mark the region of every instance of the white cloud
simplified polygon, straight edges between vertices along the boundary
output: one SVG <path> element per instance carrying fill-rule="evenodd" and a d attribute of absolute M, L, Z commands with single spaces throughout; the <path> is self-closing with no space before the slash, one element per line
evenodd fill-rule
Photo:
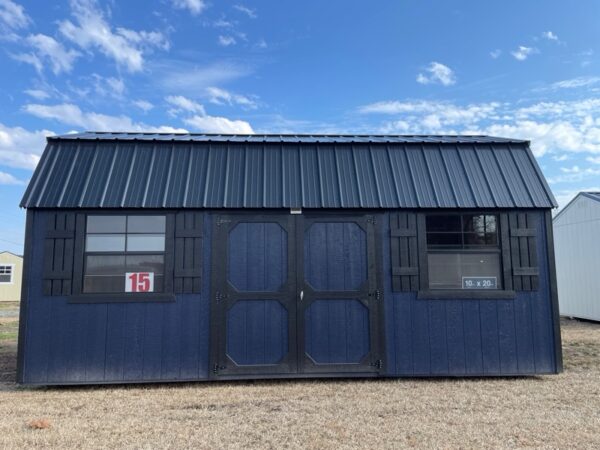
<path fill-rule="evenodd" d="M 208 87 L 206 90 L 211 103 L 222 105 L 223 104 L 227 104 L 232 105 L 236 104 L 246 108 L 253 109 L 257 108 L 256 101 L 252 98 L 243 95 L 232 93 L 224 89 L 215 87 Z"/>
<path fill-rule="evenodd" d="M 567 154 L 563 154 L 559 155 L 556 155 L 552 156 L 553 161 L 562 162 L 570 159 L 570 156 Z"/>
<path fill-rule="evenodd" d="M 600 156 L 598 157 L 587 157 L 586 160 L 594 164 L 600 164 Z"/>
<path fill-rule="evenodd" d="M 21 127 L 9 127 L 0 123 L 0 164 L 12 167 L 29 169 L 33 169 L 37 164 L 46 142 L 46 136 L 55 135 L 52 131 L 45 130 L 29 131 Z"/>
<path fill-rule="evenodd" d="M 29 54 L 29 56 L 21 59 L 21 61 L 26 62 L 33 65 L 39 73 L 42 71 L 44 66 L 43 61 L 48 61 L 52 71 L 56 76 L 62 72 L 70 72 L 73 68 L 73 64 L 76 58 L 80 56 L 80 53 L 71 49 L 67 50 L 62 44 L 51 37 L 43 34 L 29 35 L 24 41 L 34 49 L 34 54 Z"/>
<path fill-rule="evenodd" d="M 219 45 L 227 47 L 227 46 L 234 45 L 236 44 L 236 40 L 233 36 L 229 36 L 219 35 L 218 40 Z"/>
<path fill-rule="evenodd" d="M 171 2 L 175 8 L 181 9 L 185 9 L 192 13 L 192 15 L 197 15 L 204 11 L 206 7 L 206 2 L 203 0 L 171 0 Z"/>
<path fill-rule="evenodd" d="M 600 83 L 600 77 L 594 76 L 583 76 L 571 79 L 559 81 L 551 84 L 550 87 L 552 89 L 568 89 L 584 87 L 591 86 Z"/>
<path fill-rule="evenodd" d="M 82 129 L 98 131 L 126 131 L 169 132 L 184 132 L 187 130 L 166 126 L 153 126 L 142 123 L 134 122 L 130 117 L 123 115 L 115 116 L 92 112 L 84 112 L 76 105 L 68 103 L 53 105 L 28 104 L 23 107 L 24 111 L 37 117 L 44 119 L 54 120 L 64 124 Z"/>
<path fill-rule="evenodd" d="M 26 183 L 25 181 L 21 180 L 18 179 L 11 174 L 10 174 L 6 172 L 0 171 L 0 185 L 25 185 Z"/>
<path fill-rule="evenodd" d="M 523 46 L 519 46 L 518 49 L 512 52 L 511 53 L 516 60 L 522 61 L 526 60 L 529 56 L 535 53 L 538 53 L 538 50 L 534 48 L 530 47 Z"/>
<path fill-rule="evenodd" d="M 497 49 L 490 52 L 490 56 L 494 59 L 496 59 L 500 57 L 502 53 L 502 51 L 501 49 Z"/>
<path fill-rule="evenodd" d="M 43 64 L 39 57 L 32 53 L 21 53 L 19 54 L 10 54 L 11 58 L 18 61 L 26 63 L 31 65 L 35 68 L 38 73 L 42 73 L 43 69 Z"/>
<path fill-rule="evenodd" d="M 111 77 L 104 77 L 97 74 L 92 74 L 91 79 L 92 77 L 93 86 L 96 93 L 101 97 L 111 97 L 121 99 L 126 91 L 125 81 L 121 78 Z M 84 90 L 82 94 L 87 95 Z"/>
<path fill-rule="evenodd" d="M 184 120 L 184 123 L 202 132 L 207 133 L 232 134 L 253 134 L 254 131 L 248 122 L 241 120 L 231 120 L 227 118 L 204 115 L 205 116 L 196 115 Z"/>
<path fill-rule="evenodd" d="M 47 92 L 43 90 L 39 89 L 28 89 L 22 92 L 38 100 L 45 100 L 51 97 L 51 95 Z"/>
<path fill-rule="evenodd" d="M 417 74 L 417 82 L 423 84 L 441 84 L 445 86 L 452 85 L 456 83 L 456 78 L 454 72 L 447 66 L 438 62 L 431 62 L 426 69 L 427 74 L 421 73 Z"/>
<path fill-rule="evenodd" d="M 256 10 L 254 10 L 246 6 L 239 4 L 233 6 L 233 8 L 245 14 L 250 18 L 254 19 L 257 18 Z"/>
<path fill-rule="evenodd" d="M 0 0 L 0 29 L 9 30 L 17 30 L 27 28 L 31 21 L 29 17 L 25 12 L 22 6 L 10 0 Z"/>
<path fill-rule="evenodd" d="M 200 114 L 205 115 L 204 107 L 200 104 L 194 101 L 183 96 L 168 96 L 164 99 L 175 108 L 169 109 L 169 114 L 174 116 L 181 112 L 188 112 Z"/>
<path fill-rule="evenodd" d="M 542 33 L 542 37 L 548 40 L 557 41 L 558 41 L 558 38 L 556 34 L 555 34 L 551 31 L 546 31 Z"/>
<path fill-rule="evenodd" d="M 136 100 L 132 102 L 135 106 L 142 110 L 145 114 L 154 108 L 154 106 L 151 102 L 141 99 L 140 100 Z"/>
<path fill-rule="evenodd" d="M 158 32 L 135 31 L 124 28 L 118 28 L 114 32 L 111 25 L 106 21 L 104 14 L 98 7 L 95 0 L 71 0 L 72 11 L 76 24 L 68 20 L 60 22 L 59 29 L 64 36 L 75 44 L 88 51 L 98 50 L 107 57 L 112 59 L 120 66 L 124 67 L 131 72 L 141 71 L 144 63 L 144 52 L 149 51 L 153 48 L 157 48 L 165 50 L 170 47 L 165 36 Z"/>
<path fill-rule="evenodd" d="M 223 18 L 221 18 L 213 22 L 213 26 L 217 28 L 232 28 L 234 27 L 234 23 Z"/>

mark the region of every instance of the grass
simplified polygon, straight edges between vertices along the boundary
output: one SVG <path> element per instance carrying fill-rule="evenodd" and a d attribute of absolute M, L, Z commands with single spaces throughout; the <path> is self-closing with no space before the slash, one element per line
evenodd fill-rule
<path fill-rule="evenodd" d="M 270 381 L 62 388 L 20 388 L 13 383 L 16 345 L 14 341 L 0 341 L 0 447 L 181 448 L 326 448 L 339 449 L 362 448 L 600 448 L 600 325 L 566 320 L 563 324 L 565 372 L 561 375 L 526 378 L 460 379 Z"/>
<path fill-rule="evenodd" d="M 0 343 L 5 341 L 9 344 L 17 339 L 18 331 L 18 325 L 19 323 L 17 318 L 0 318 Z"/>

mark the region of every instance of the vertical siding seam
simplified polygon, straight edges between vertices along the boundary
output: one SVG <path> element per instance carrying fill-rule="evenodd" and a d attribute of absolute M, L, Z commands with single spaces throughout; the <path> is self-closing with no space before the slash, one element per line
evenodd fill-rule
<path fill-rule="evenodd" d="M 499 317 L 498 304 L 494 303 L 496 311 L 497 331 L 498 347 L 498 351 L 499 371 L 501 375 L 503 371 L 503 370 L 501 350 L 500 321 Z"/>
<path fill-rule="evenodd" d="M 426 157 L 425 156 L 425 151 L 426 151 L 423 145 L 421 145 L 420 150 L 422 154 L 424 163 L 426 170 L 426 172 L 429 178 L 430 185 L 432 189 L 434 201 L 437 202 L 435 206 L 440 207 L 442 207 L 433 179 L 434 179 L 432 174 L 431 172 L 431 168 Z"/>
<path fill-rule="evenodd" d="M 109 317 L 109 304 L 104 304 L 106 305 L 102 305 L 106 308 L 106 319 L 104 338 L 104 353 L 103 364 L 104 368 L 103 371 L 103 381 L 106 380 L 107 361 L 108 357 L 108 339 Z"/>
<path fill-rule="evenodd" d="M 467 358 L 466 339 L 465 322 L 464 305 L 464 301 L 461 301 L 460 304 L 461 309 L 462 329 L 462 337 L 463 357 L 464 373 L 466 374 L 468 373 L 467 366 Z"/>
<path fill-rule="evenodd" d="M 337 187 L 340 201 L 340 205 L 343 209 L 346 205 L 344 197 L 342 185 L 342 178 L 340 172 L 338 157 L 339 157 L 337 146 L 334 143 L 333 150 L 335 169 L 337 177 Z"/>
<path fill-rule="evenodd" d="M 243 197 L 242 201 L 243 207 L 247 207 L 248 201 L 247 203 L 248 193 L 249 189 L 247 188 L 248 172 L 249 168 L 248 159 L 249 152 L 247 143 L 244 146 L 244 163 L 245 167 L 244 168 L 243 191 Z"/>
<path fill-rule="evenodd" d="M 418 189 L 417 188 L 417 184 L 414 176 L 414 172 L 413 168 L 411 164 L 411 161 L 408 155 L 409 150 L 404 145 L 403 148 L 403 152 L 407 163 L 408 169 L 415 194 L 417 202 L 417 207 L 421 207 L 423 206 L 421 196 Z"/>
<path fill-rule="evenodd" d="M 169 164 L 167 173 L 167 177 L 164 187 L 165 185 L 165 191 L 163 195 L 162 207 L 164 208 L 166 205 L 167 198 L 169 194 L 169 186 L 172 174 L 173 166 L 174 152 L 175 144 L 172 144 L 169 159 Z"/>
<path fill-rule="evenodd" d="M 79 200 L 77 204 L 78 207 L 81 207 L 83 203 L 83 200 L 87 192 L 92 173 L 94 172 L 95 165 L 97 160 L 97 157 L 99 153 L 97 149 L 98 145 L 99 144 L 96 144 L 93 158 L 87 175 L 86 180 L 82 189 L 81 195 Z"/>
<path fill-rule="evenodd" d="M 510 144 L 508 144 L 509 154 L 511 159 L 515 165 L 515 166 L 520 177 L 526 192 L 529 197 L 531 201 L 531 206 L 533 207 L 537 206 L 537 203 L 534 197 L 530 191 L 530 189 L 528 185 L 527 186 L 526 178 L 523 174 L 519 164 L 517 162 L 515 158 L 513 150 Z"/>
<path fill-rule="evenodd" d="M 305 179 L 305 172 L 302 155 L 301 147 L 302 146 L 298 145 L 298 157 L 300 173 L 300 183 L 301 197 L 301 201 L 302 207 L 306 206 L 304 189 Z"/>
<path fill-rule="evenodd" d="M 188 206 L 187 204 L 189 192 L 189 185 L 190 181 L 191 169 L 193 165 L 193 158 L 195 153 L 193 150 L 193 146 L 191 143 L 189 147 L 189 152 L 188 167 L 184 188 L 183 206 L 184 208 Z"/>
<path fill-rule="evenodd" d="M 518 207 L 516 199 L 512 192 L 511 187 L 511 183 L 509 183 L 504 172 L 497 156 L 495 147 L 492 145 L 491 147 L 492 151 L 492 155 L 495 161 L 498 166 L 500 175 L 506 187 L 506 189 L 509 194 L 510 199 L 511 199 L 514 206 Z"/>
<path fill-rule="evenodd" d="M 115 148 L 108 175 L 103 191 L 100 202 L 100 207 L 103 207 L 106 196 L 110 182 L 114 172 L 114 167 L 119 151 L 119 146 L 118 142 L 115 146 Z"/>
<path fill-rule="evenodd" d="M 476 157 L 478 163 L 480 167 L 481 171 L 484 175 L 483 178 L 485 182 L 488 187 L 488 191 L 489 191 L 493 202 L 494 202 L 496 207 L 500 207 L 498 200 L 494 194 L 494 190 L 492 189 L 489 178 L 490 179 L 489 175 L 485 169 L 485 165 L 482 163 L 480 155 L 475 146 L 474 151 L 474 153 Z"/>
<path fill-rule="evenodd" d="M 228 202 L 229 187 L 230 177 L 230 161 L 231 163 L 230 154 L 230 147 L 229 142 L 226 146 L 226 158 L 224 179 L 223 200 L 222 204 L 226 207 L 231 206 Z"/>
<path fill-rule="evenodd" d="M 205 172 L 204 183 L 204 192 L 202 206 L 205 207 L 207 206 L 207 198 L 209 190 L 210 174 L 213 173 L 209 170 L 210 168 L 211 162 L 214 157 L 213 156 L 212 144 L 210 142 L 208 145 L 208 152 Z"/>
<path fill-rule="evenodd" d="M 364 205 L 362 195 L 362 190 L 360 184 L 360 178 L 358 174 L 358 170 L 356 162 L 355 146 L 352 143 L 351 148 L 352 160 L 354 168 L 354 172 L 356 180 L 356 184 L 358 196 L 359 204 L 360 207 L 364 207 Z"/>
<path fill-rule="evenodd" d="M 456 192 L 456 190 L 453 184 L 449 169 L 445 159 L 443 153 L 441 146 L 438 149 L 438 150 L 442 164 L 443 169 L 447 178 L 450 189 L 452 194 L 454 198 L 454 203 L 453 207 L 456 207 L 467 206 L 463 204 L 462 205 Z"/>
<path fill-rule="evenodd" d="M 484 350 L 483 335 L 482 328 L 481 305 L 482 300 L 477 300 L 478 310 L 478 323 L 480 343 L 481 363 L 481 370 L 484 375 L 486 374 L 485 362 L 484 359 L 483 354 Z"/>
<path fill-rule="evenodd" d="M 150 165 L 148 170 L 147 179 L 141 206 L 144 207 L 146 206 L 146 203 L 148 191 L 152 178 L 152 174 L 154 166 L 154 164 L 156 156 L 156 144 L 154 144 L 153 147 L 151 156 L 150 161 Z"/>
<path fill-rule="evenodd" d="M 378 203 L 381 208 L 382 205 L 381 194 L 380 190 L 382 186 L 381 181 L 377 175 L 377 171 L 375 169 L 375 165 L 372 145 L 369 143 L 369 153 L 371 164 L 371 169 L 373 176 L 374 184 L 375 184 L 374 188 Z M 391 207 L 391 205 L 387 205 L 385 206 Z"/>
<path fill-rule="evenodd" d="M 391 158 L 390 150 L 390 146 L 386 144 L 385 146 L 388 165 L 390 168 L 391 178 L 396 196 L 397 202 L 396 206 L 399 207 L 407 206 L 402 204 L 398 183 L 398 181 L 396 178 L 395 170 L 393 170 L 393 166 Z"/>
<path fill-rule="evenodd" d="M 268 202 L 267 195 L 268 188 L 267 175 L 266 177 L 267 171 L 267 155 L 266 144 L 263 144 L 262 149 L 262 179 L 263 177 L 262 184 L 262 208 L 267 207 Z"/>
<path fill-rule="evenodd" d="M 56 153 L 49 170 L 45 177 L 45 180 L 42 187 L 41 191 L 38 196 L 38 202 L 37 200 L 35 207 L 39 207 L 44 194 L 53 171 L 62 149 L 59 144 L 59 146 L 56 146 Z"/>
<path fill-rule="evenodd" d="M 133 169 L 135 165 L 137 154 L 137 144 L 134 144 L 133 154 L 129 169 L 129 170 L 127 178 L 122 197 L 120 206 L 123 207 L 124 205 L 125 199 L 127 195 L 127 191 L 128 191 Z"/>
<path fill-rule="evenodd" d="M 324 197 L 321 170 L 320 156 L 321 152 L 319 146 L 315 144 L 314 150 L 315 148 L 315 156 L 316 164 L 317 168 L 316 173 L 317 178 L 314 183 L 318 185 L 317 192 L 315 192 L 315 196 L 318 192 L 319 196 L 319 201 L 318 203 L 321 208 L 323 205 L 323 201 Z"/>
<path fill-rule="evenodd" d="M 473 184 L 469 178 L 469 175 L 462 155 L 457 145 L 455 147 L 460 164 L 464 173 L 466 182 L 465 183 L 471 193 L 474 203 L 476 207 L 480 207 L 481 205 L 475 193 L 474 189 Z"/>
<path fill-rule="evenodd" d="M 63 197 L 64 197 L 67 187 L 70 182 L 73 171 L 78 159 L 81 148 L 81 146 L 78 142 L 76 149 L 74 158 L 72 159 L 68 173 L 64 180 L 64 184 L 60 195 L 56 206 L 62 206 Z"/>

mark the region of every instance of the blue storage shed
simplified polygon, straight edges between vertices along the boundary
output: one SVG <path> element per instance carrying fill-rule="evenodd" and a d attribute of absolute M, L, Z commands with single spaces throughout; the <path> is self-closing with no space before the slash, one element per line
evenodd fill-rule
<path fill-rule="evenodd" d="M 149 382 L 266 378 L 323 377 L 502 376 L 558 373 L 562 366 L 551 214 L 555 201 L 526 141 L 482 136 L 297 135 L 234 135 L 89 132 L 51 137 L 20 205 L 27 209 L 25 258 L 18 359 L 18 382 L 29 385 Z"/>

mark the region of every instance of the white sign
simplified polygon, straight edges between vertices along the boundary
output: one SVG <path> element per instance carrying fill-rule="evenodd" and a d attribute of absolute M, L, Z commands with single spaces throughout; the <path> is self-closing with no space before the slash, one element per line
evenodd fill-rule
<path fill-rule="evenodd" d="M 154 292 L 154 272 L 126 272 L 125 287 L 125 292 Z"/>
<path fill-rule="evenodd" d="M 497 277 L 479 277 L 475 276 L 473 277 L 462 277 L 463 289 L 497 289 Z"/>

